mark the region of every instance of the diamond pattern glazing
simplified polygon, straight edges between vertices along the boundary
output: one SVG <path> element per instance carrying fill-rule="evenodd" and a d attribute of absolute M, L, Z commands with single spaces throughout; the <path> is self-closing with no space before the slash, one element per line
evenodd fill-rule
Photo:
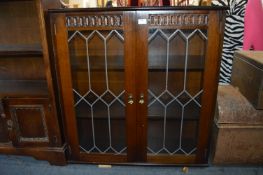
<path fill-rule="evenodd" d="M 124 39 L 122 31 L 117 30 L 103 31 L 94 30 L 92 31 L 79 31 L 69 32 L 69 37 L 68 39 L 70 54 L 73 88 L 74 100 L 75 98 L 74 104 L 78 125 L 79 138 L 80 146 L 79 144 L 80 150 L 89 153 L 105 153 L 122 154 L 126 153 L 125 134 L 115 134 L 118 133 L 125 133 L 125 127 L 117 127 L 120 126 L 125 126 L 125 104 L 123 100 L 124 90 L 124 64 L 123 47 Z M 74 43 L 75 40 L 81 40 L 81 47 L 77 47 L 77 44 Z"/>
<path fill-rule="evenodd" d="M 204 64 L 205 52 L 207 39 L 206 32 L 198 29 L 194 30 L 174 29 L 176 30 L 166 29 L 150 29 L 148 40 L 149 45 L 148 58 L 149 75 L 148 102 L 148 145 L 147 149 L 149 154 L 157 155 L 162 154 L 174 155 L 175 154 L 183 154 L 188 155 L 193 154 L 196 150 L 196 142 L 197 134 L 198 122 L 201 105 L 200 97 L 201 97 L 203 91 L 202 86 L 202 75 Z M 199 46 L 193 45 L 193 43 L 200 43 Z M 156 77 L 161 77 L 159 81 Z M 198 84 L 195 86 L 192 84 Z M 159 132 L 153 132 L 157 130 Z"/>

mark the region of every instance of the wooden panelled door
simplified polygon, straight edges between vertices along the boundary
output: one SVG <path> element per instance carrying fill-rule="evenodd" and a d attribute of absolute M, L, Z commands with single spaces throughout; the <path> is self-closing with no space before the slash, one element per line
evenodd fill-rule
<path fill-rule="evenodd" d="M 64 13 L 53 13 L 50 18 L 53 29 L 56 52 L 57 71 L 61 94 L 61 101 L 64 112 L 68 142 L 71 149 L 71 159 L 92 162 L 145 162 L 170 164 L 181 163 L 205 163 L 207 158 L 206 151 L 208 147 L 209 128 L 212 118 L 215 101 L 219 63 L 218 59 L 219 53 L 218 49 L 220 37 L 217 21 L 217 13 L 206 11 L 179 12 L 171 11 L 115 11 L 111 12 L 99 11 L 100 12 Z"/>

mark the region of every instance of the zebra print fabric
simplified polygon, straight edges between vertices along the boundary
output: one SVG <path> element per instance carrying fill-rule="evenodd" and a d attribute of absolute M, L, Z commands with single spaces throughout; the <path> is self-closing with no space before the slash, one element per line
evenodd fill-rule
<path fill-rule="evenodd" d="M 242 49 L 243 45 L 244 28 L 244 24 L 245 6 L 247 2 L 247 0 L 213 0 L 211 5 L 220 6 L 229 6 L 230 8 L 231 9 L 227 10 L 226 17 L 225 30 L 223 43 L 222 60 L 221 58 L 220 76 L 219 83 L 222 84 L 229 84 L 231 78 L 232 66 L 234 51 L 241 49 Z"/>

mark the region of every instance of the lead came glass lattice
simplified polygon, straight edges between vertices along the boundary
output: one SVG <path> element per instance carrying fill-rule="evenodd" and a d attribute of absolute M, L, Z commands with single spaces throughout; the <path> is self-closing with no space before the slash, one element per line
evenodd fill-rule
<path fill-rule="evenodd" d="M 202 95 L 203 89 L 202 87 L 206 45 L 207 41 L 207 37 L 206 30 L 194 29 L 196 30 L 178 29 L 150 29 L 148 39 L 148 72 L 148 81 L 149 85 L 148 92 L 148 144 L 147 149 L 149 155 L 173 155 L 177 154 L 190 155 L 195 153 L 197 141 L 199 119 L 201 104 L 200 100 Z"/>
<path fill-rule="evenodd" d="M 68 39 L 70 55 L 71 70 L 73 86 L 74 104 L 77 122 L 78 134 L 80 151 L 88 153 L 98 153 L 102 154 L 106 153 L 117 154 L 126 154 L 126 149 L 125 127 L 126 123 L 125 121 L 124 86 L 124 45 L 123 47 L 124 41 L 123 32 L 120 30 L 101 31 L 97 30 L 87 31 L 69 31 L 69 37 Z"/>

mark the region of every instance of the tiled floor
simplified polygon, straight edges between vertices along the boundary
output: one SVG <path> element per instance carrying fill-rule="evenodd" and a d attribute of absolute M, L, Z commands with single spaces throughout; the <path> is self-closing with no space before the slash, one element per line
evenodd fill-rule
<path fill-rule="evenodd" d="M 65 166 L 58 166 L 50 165 L 49 162 L 36 160 L 30 157 L 16 156 L 12 156 L 0 155 L 0 175 L 182 175 L 186 174 L 189 175 L 263 175 L 263 167 L 248 167 L 244 166 L 240 167 L 235 167 L 231 166 L 227 167 L 217 167 L 213 166 L 207 167 L 189 167 L 186 173 L 182 172 L 182 167 L 165 167 L 143 166 L 113 166 L 110 168 L 100 168 L 96 165 L 82 164 L 69 164 Z"/>

